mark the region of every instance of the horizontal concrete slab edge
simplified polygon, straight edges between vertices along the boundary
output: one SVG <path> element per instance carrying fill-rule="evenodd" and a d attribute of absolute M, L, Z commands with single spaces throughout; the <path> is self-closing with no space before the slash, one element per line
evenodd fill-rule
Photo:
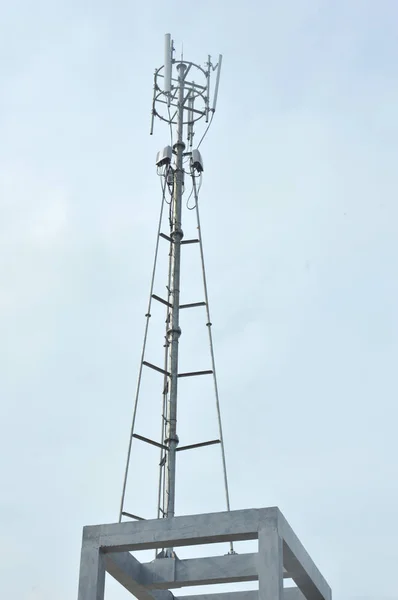
<path fill-rule="evenodd" d="M 260 509 L 249 509 L 218 513 L 213 513 L 175 517 L 171 519 L 156 519 L 144 521 L 88 526 L 84 528 L 84 540 L 96 541 L 105 552 L 126 551 L 156 548 L 160 548 L 167 544 L 176 546 L 192 545 L 237 540 L 257 539 L 258 530 L 264 520 L 277 520 L 279 511 L 276 507 Z"/>

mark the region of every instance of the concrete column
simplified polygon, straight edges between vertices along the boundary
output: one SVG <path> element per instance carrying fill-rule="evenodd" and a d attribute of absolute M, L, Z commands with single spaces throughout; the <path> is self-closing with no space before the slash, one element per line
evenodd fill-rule
<path fill-rule="evenodd" d="M 258 575 L 259 579 L 259 600 L 283 600 L 283 542 L 278 532 L 276 520 L 272 520 L 264 523 L 259 531 Z"/>
<path fill-rule="evenodd" d="M 105 584 L 105 567 L 104 556 L 100 551 L 98 545 L 92 540 L 83 538 L 83 542 L 81 556 L 78 596 L 78 600 L 104 600 Z"/>

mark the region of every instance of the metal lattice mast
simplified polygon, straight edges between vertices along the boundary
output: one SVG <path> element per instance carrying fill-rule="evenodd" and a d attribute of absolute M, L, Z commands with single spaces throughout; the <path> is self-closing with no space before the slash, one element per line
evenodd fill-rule
<path fill-rule="evenodd" d="M 211 328 L 210 316 L 198 206 L 198 199 L 203 169 L 203 160 L 198 149 L 208 130 L 215 112 L 222 59 L 220 54 L 217 64 L 213 66 L 210 55 L 204 67 L 182 59 L 176 61 L 170 34 L 165 35 L 165 64 L 155 71 L 151 131 L 152 135 L 155 117 L 159 118 L 168 124 L 172 143 L 157 154 L 156 163 L 159 175 L 163 178 L 161 210 L 146 320 L 145 334 L 137 387 L 119 515 L 119 522 L 125 516 L 136 519 L 141 517 L 123 511 L 133 438 L 160 447 L 160 455 L 157 517 L 170 518 L 175 517 L 176 460 L 178 452 L 215 444 L 221 444 L 227 510 L 230 510 L 226 465 Z M 180 446 L 177 430 L 178 378 L 213 374 L 219 432 L 220 439 Z M 179 373 L 180 309 L 205 306 L 210 346 L 211 370 Z M 143 366 L 149 367 L 163 374 L 163 408 L 161 438 L 159 442 L 135 433 L 136 414 L 141 385 Z M 205 301 L 180 305 L 181 255 L 183 244 L 199 243 Z M 152 299 L 167 306 L 164 363 L 163 369 L 147 361 L 145 355 Z M 169 266 L 167 290 L 167 300 L 153 293 L 160 237 L 169 241 Z M 182 220 L 185 179 L 191 182 L 191 194 L 195 203 L 189 210 L 196 209 L 198 239 L 183 240 Z M 202 117 L 208 125 L 196 148 L 194 147 L 195 125 Z M 165 203 L 169 205 L 169 235 L 164 234 L 161 230 Z M 215 71 L 216 77 L 213 95 L 210 89 L 211 74 Z M 158 556 L 173 556 L 173 548 L 168 548 Z"/>

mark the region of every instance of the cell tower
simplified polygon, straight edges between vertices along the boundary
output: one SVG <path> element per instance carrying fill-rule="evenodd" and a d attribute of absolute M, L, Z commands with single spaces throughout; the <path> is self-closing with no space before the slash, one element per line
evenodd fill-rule
<path fill-rule="evenodd" d="M 134 439 L 157 446 L 161 450 L 160 463 L 157 517 L 172 518 L 175 514 L 176 460 L 178 452 L 220 443 L 226 498 L 226 508 L 230 510 L 227 474 L 213 346 L 209 305 L 199 213 L 198 198 L 203 170 L 203 161 L 199 148 L 210 126 L 216 108 L 222 61 L 221 54 L 215 65 L 209 55 L 204 66 L 174 57 L 174 49 L 170 34 L 165 35 L 165 56 L 164 65 L 155 71 L 152 115 L 150 133 L 153 133 L 155 117 L 166 123 L 170 132 L 171 143 L 157 153 L 156 166 L 163 181 L 161 211 L 153 271 L 146 320 L 146 327 L 137 387 L 119 515 L 119 523 L 125 517 L 137 519 L 143 518 L 125 510 L 125 496 L 133 443 Z M 180 446 L 177 428 L 178 380 L 184 377 L 197 377 L 205 375 L 213 375 L 218 421 L 219 439 Z M 211 369 L 184 373 L 179 370 L 180 311 L 205 306 L 211 358 Z M 144 367 L 163 373 L 163 390 L 162 435 L 161 440 L 152 440 L 135 432 L 137 409 L 140 398 L 142 373 Z M 181 272 L 181 254 L 183 246 L 189 244 L 198 244 L 202 266 L 204 294 L 202 301 L 186 304 L 180 304 Z M 153 299 L 166 307 L 165 357 L 163 365 L 155 365 L 148 361 L 146 355 L 146 343 L 151 314 L 151 306 Z M 169 261 L 167 295 L 162 298 L 154 293 L 154 276 L 156 272 L 160 237 L 169 243 Z M 193 205 L 196 215 L 198 238 L 185 240 L 183 232 L 183 197 L 186 180 L 190 180 Z M 161 231 L 164 204 L 169 204 L 169 234 Z M 194 143 L 197 125 L 200 120 L 205 122 L 204 134 L 195 148 Z M 161 552 L 161 556 L 173 555 L 170 547 Z"/>
<path fill-rule="evenodd" d="M 216 107 L 222 60 L 221 54 L 215 64 L 209 55 L 204 67 L 176 57 L 171 37 L 168 33 L 165 38 L 165 64 L 155 71 L 151 129 L 152 134 L 156 117 L 168 124 L 172 142 L 157 154 L 156 165 L 162 180 L 162 201 L 143 345 L 118 521 L 112 524 L 85 527 L 83 531 L 78 600 L 105 600 L 105 573 L 109 574 L 139 600 L 330 600 L 332 591 L 277 507 L 231 511 L 220 412 L 198 204 L 198 195 L 203 169 L 203 161 L 199 148 L 212 120 Z M 214 444 L 220 444 L 226 497 L 226 512 L 175 517 L 176 459 L 178 452 Z M 196 377 L 203 375 L 213 376 L 219 433 L 219 439 L 180 446 L 177 431 L 178 380 L 183 377 Z M 124 509 L 133 439 L 159 447 L 160 456 L 157 518 L 147 520 Z M 179 372 L 180 310 L 205 306 L 212 368 L 204 371 Z M 134 431 L 141 386 L 141 378 L 144 367 L 163 374 L 162 401 L 162 434 L 160 441 L 147 438 Z M 198 244 L 202 266 L 204 297 L 203 301 L 187 304 L 180 304 L 181 254 L 183 244 Z M 145 354 L 152 300 L 166 306 L 166 322 L 163 365 L 151 364 Z M 171 591 L 183 587 L 213 584 L 227 584 L 257 580 L 259 589 L 174 597 Z M 168 242 L 169 254 L 168 282 L 166 298 L 154 295 L 154 283 L 160 238 Z M 190 181 L 197 221 L 198 239 L 184 239 L 182 201 L 186 179 Z M 179 559 L 173 548 L 227 542 L 230 546 L 227 554 L 202 558 Z M 244 540 L 258 540 L 257 552 L 237 554 L 232 543 Z M 156 559 L 142 564 L 131 552 L 154 548 Z M 169 231 L 166 235 L 161 229 L 164 205 L 169 205 Z M 204 121 L 204 132 L 197 145 L 195 140 L 198 120 Z M 295 587 L 284 587 L 284 580 L 294 580 Z"/>

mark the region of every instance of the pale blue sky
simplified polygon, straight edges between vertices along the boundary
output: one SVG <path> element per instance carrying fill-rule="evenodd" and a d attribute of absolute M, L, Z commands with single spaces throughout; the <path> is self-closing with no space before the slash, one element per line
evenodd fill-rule
<path fill-rule="evenodd" d="M 204 63 L 208 53 L 225 55 L 217 113 L 203 148 L 206 171 L 200 200 L 233 509 L 278 505 L 333 588 L 335 600 L 397 600 L 396 567 L 397 509 L 397 385 L 394 370 L 398 347 L 398 210 L 396 205 L 398 132 L 398 3 L 394 0 L 273 0 L 165 2 L 15 0 L 0 7 L 0 424 L 1 528 L 0 597 L 9 600 L 65 600 L 76 597 L 82 525 L 116 520 L 143 329 L 159 202 L 159 185 L 154 167 L 155 152 L 169 141 L 167 127 L 157 123 L 154 138 L 148 136 L 153 70 L 163 62 L 163 36 L 168 30 L 189 59 Z M 216 450 L 207 449 L 182 463 L 176 510 L 180 513 L 223 510 L 222 487 L 215 466 Z M 194 408 L 201 387 L 182 406 L 180 437 L 210 439 L 215 431 L 207 407 Z M 130 511 L 153 516 L 156 481 L 141 468 L 127 498 Z M 201 368 L 206 356 L 188 330 L 203 335 L 202 323 L 190 319 L 185 326 L 185 365 Z M 160 427 L 148 400 L 139 414 L 141 431 Z M 192 263 L 186 284 L 193 294 L 198 281 Z M 107 598 L 125 599 L 127 595 L 112 586 Z M 137 461 L 154 458 L 134 454 Z"/>

